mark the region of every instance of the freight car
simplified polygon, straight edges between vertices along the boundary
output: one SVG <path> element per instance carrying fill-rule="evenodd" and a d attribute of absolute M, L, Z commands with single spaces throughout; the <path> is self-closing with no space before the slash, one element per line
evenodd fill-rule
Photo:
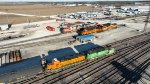
<path fill-rule="evenodd" d="M 41 58 L 40 56 L 36 56 L 38 57 L 34 57 L 22 60 L 18 62 L 5 65 L 5 66 L 0 67 L 0 82 L 4 84 L 11 84 L 7 82 L 10 82 L 10 80 L 14 80 L 13 81 L 18 79 L 22 77 L 24 78 L 29 77 L 33 75 L 35 75 L 42 72 L 41 61 L 40 62 Z"/>
<path fill-rule="evenodd" d="M 92 59 L 100 57 L 107 55 L 110 55 L 115 53 L 115 49 L 113 48 L 107 48 L 101 47 L 97 47 L 97 48 L 90 50 L 87 51 L 81 54 L 78 54 L 70 56 L 64 56 L 64 58 L 63 59 L 59 59 L 55 58 L 53 59 L 52 63 L 47 63 L 46 69 L 48 70 L 52 70 L 64 67 L 65 66 L 78 62 L 79 62 Z"/>
<path fill-rule="evenodd" d="M 105 31 L 110 29 L 117 28 L 117 24 L 114 23 L 114 24 L 107 23 L 105 24 L 100 25 L 100 24 L 96 26 L 92 26 L 85 28 L 83 29 L 85 30 L 81 30 L 79 34 L 79 35 L 83 35 L 95 33 Z"/>

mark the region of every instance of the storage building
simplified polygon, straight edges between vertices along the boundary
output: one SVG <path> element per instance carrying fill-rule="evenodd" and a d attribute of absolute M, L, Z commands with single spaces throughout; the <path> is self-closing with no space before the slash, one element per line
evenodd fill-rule
<path fill-rule="evenodd" d="M 8 24 L 0 24 L 0 31 L 9 30 Z"/>

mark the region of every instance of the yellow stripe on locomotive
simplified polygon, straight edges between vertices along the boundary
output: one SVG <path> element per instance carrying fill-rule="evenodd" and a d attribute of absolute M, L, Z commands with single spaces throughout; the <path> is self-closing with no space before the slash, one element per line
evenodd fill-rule
<path fill-rule="evenodd" d="M 49 70 L 53 69 L 57 69 L 65 66 L 73 63 L 79 62 L 85 60 L 85 56 L 84 55 L 80 55 L 82 56 L 79 56 L 75 58 L 68 60 L 63 61 L 59 61 L 59 60 L 55 58 L 56 59 L 53 59 L 52 63 L 47 64 L 47 69 Z"/>

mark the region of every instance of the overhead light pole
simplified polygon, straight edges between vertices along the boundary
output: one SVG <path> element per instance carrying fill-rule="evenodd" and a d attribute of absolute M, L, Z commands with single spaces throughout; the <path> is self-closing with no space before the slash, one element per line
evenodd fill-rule
<path fill-rule="evenodd" d="M 145 21 L 145 25 L 143 31 L 144 32 L 146 32 L 147 25 L 149 21 L 150 13 L 150 6 L 149 4 L 149 8 L 147 16 Z"/>

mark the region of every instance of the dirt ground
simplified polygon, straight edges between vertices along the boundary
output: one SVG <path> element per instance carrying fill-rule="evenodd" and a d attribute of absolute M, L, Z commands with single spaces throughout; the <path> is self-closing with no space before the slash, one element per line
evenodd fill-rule
<path fill-rule="evenodd" d="M 0 5 L 0 12 L 15 13 L 27 14 L 34 15 L 43 16 L 47 16 L 59 14 L 70 13 L 75 12 L 86 11 L 90 11 L 94 9 L 94 8 L 86 6 L 84 6 L 70 7 L 58 5 L 56 6 L 57 5 L 53 6 L 48 4 L 45 5 L 41 4 L 34 4 L 32 5 Z M 14 15 L 0 15 L 0 23 L 11 23 L 16 24 L 21 23 L 25 23 L 30 21 L 31 22 L 40 21 L 47 20 L 50 18 L 34 17 L 29 17 Z"/>
<path fill-rule="evenodd" d="M 0 23 L 3 23 L 1 24 L 6 23 L 13 24 L 26 23 L 39 21 L 48 20 L 48 18 L 36 17 L 28 17 L 24 16 L 12 15 L 0 15 Z"/>
<path fill-rule="evenodd" d="M 82 11 L 90 11 L 94 9 L 94 8 L 86 6 L 76 6 L 72 7 L 74 6 L 70 7 L 68 6 L 54 5 L 54 6 L 47 4 L 46 5 L 40 4 L 35 4 L 31 5 L 9 5 L 3 6 L 5 5 L 0 5 L 0 10 L 1 12 L 16 13 L 30 14 L 33 15 L 44 15 L 42 16 L 47 15 L 53 15 L 67 13 Z"/>

